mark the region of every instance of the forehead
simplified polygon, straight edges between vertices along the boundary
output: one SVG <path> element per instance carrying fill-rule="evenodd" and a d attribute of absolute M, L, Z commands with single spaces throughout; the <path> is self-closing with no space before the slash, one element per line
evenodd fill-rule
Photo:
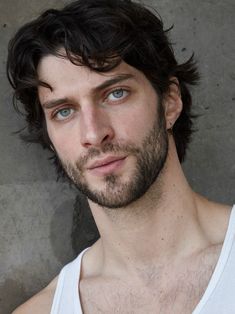
<path fill-rule="evenodd" d="M 136 81 L 141 83 L 145 78 L 144 74 L 135 68 L 129 65 L 123 61 L 115 68 L 108 72 L 97 72 L 83 65 L 76 65 L 66 58 L 63 58 L 51 55 L 49 55 L 42 58 L 39 64 L 37 69 L 39 80 L 40 80 L 50 85 L 53 89 L 60 85 L 66 86 L 70 86 L 76 83 L 77 84 L 82 87 L 87 87 L 90 85 L 95 86 L 101 83 L 106 80 L 119 75 L 128 75 L 134 78 Z"/>

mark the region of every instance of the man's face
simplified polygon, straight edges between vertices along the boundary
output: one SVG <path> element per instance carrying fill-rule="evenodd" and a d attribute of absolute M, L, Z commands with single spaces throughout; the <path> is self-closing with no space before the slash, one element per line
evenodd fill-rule
<path fill-rule="evenodd" d="M 76 185 L 90 200 L 104 207 L 115 208 L 126 206 L 141 197 L 157 178 L 165 162 L 168 149 L 168 139 L 166 134 L 164 113 L 155 91 L 150 83 L 141 72 L 123 62 L 115 69 L 107 73 L 97 73 L 84 66 L 76 66 L 66 59 L 58 58 L 54 56 L 48 56 L 43 58 L 38 68 L 39 79 L 51 85 L 52 89 L 39 87 L 39 98 L 45 113 L 48 133 L 51 140 L 65 170 Z"/>

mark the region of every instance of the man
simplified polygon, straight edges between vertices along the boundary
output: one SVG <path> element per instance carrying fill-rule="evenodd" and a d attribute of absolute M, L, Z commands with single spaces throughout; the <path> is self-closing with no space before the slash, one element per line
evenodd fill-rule
<path fill-rule="evenodd" d="M 231 314 L 235 312 L 235 303 L 232 293 L 235 283 L 233 274 L 234 268 L 235 249 L 233 244 L 235 217 L 231 207 L 211 202 L 192 191 L 185 178 L 181 166 L 192 130 L 191 99 L 188 85 L 196 83 L 198 77 L 193 58 L 183 64 L 178 65 L 160 19 L 141 5 L 127 0 L 79 0 L 60 10 L 48 10 L 34 21 L 22 27 L 9 44 L 8 75 L 16 96 L 24 104 L 29 133 L 28 140 L 37 142 L 54 152 L 58 173 L 67 174 L 80 191 L 86 195 L 100 234 L 100 239 L 91 247 L 84 251 L 71 263 L 42 291 L 16 310 L 14 313 L 166 313 L 177 314 L 196 313 Z"/>

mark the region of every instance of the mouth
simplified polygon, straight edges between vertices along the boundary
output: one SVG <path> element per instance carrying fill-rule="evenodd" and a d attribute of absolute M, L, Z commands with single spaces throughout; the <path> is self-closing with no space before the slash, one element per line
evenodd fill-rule
<path fill-rule="evenodd" d="M 116 171 L 121 168 L 125 161 L 126 157 L 126 156 L 124 157 L 109 157 L 102 160 L 97 161 L 92 164 L 92 165 L 88 167 L 89 172 L 90 172 L 97 175 L 103 175 L 108 174 L 112 172 Z"/>

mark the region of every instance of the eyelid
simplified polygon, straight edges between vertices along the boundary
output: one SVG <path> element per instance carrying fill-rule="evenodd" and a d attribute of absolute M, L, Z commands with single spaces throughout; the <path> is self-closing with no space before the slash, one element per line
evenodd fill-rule
<path fill-rule="evenodd" d="M 115 87 L 111 87 L 113 88 L 105 92 L 105 94 L 104 99 L 107 100 L 110 95 L 111 94 L 115 92 L 116 91 L 122 90 L 123 91 L 128 93 L 129 94 L 130 92 L 130 88 L 126 86 L 113 86 Z M 125 96 L 119 99 L 121 100 L 127 97 L 128 95 Z M 118 102 L 118 97 L 117 100 Z"/>
<path fill-rule="evenodd" d="M 63 119 L 59 119 L 56 117 L 59 112 L 63 110 L 73 110 L 74 113 L 75 109 L 73 105 L 69 104 L 65 104 L 63 105 L 62 105 L 58 108 L 57 108 L 51 112 L 51 119 L 54 120 L 59 121 L 63 121 L 69 119 L 72 114 L 71 114 L 67 117 L 66 117 Z"/>

